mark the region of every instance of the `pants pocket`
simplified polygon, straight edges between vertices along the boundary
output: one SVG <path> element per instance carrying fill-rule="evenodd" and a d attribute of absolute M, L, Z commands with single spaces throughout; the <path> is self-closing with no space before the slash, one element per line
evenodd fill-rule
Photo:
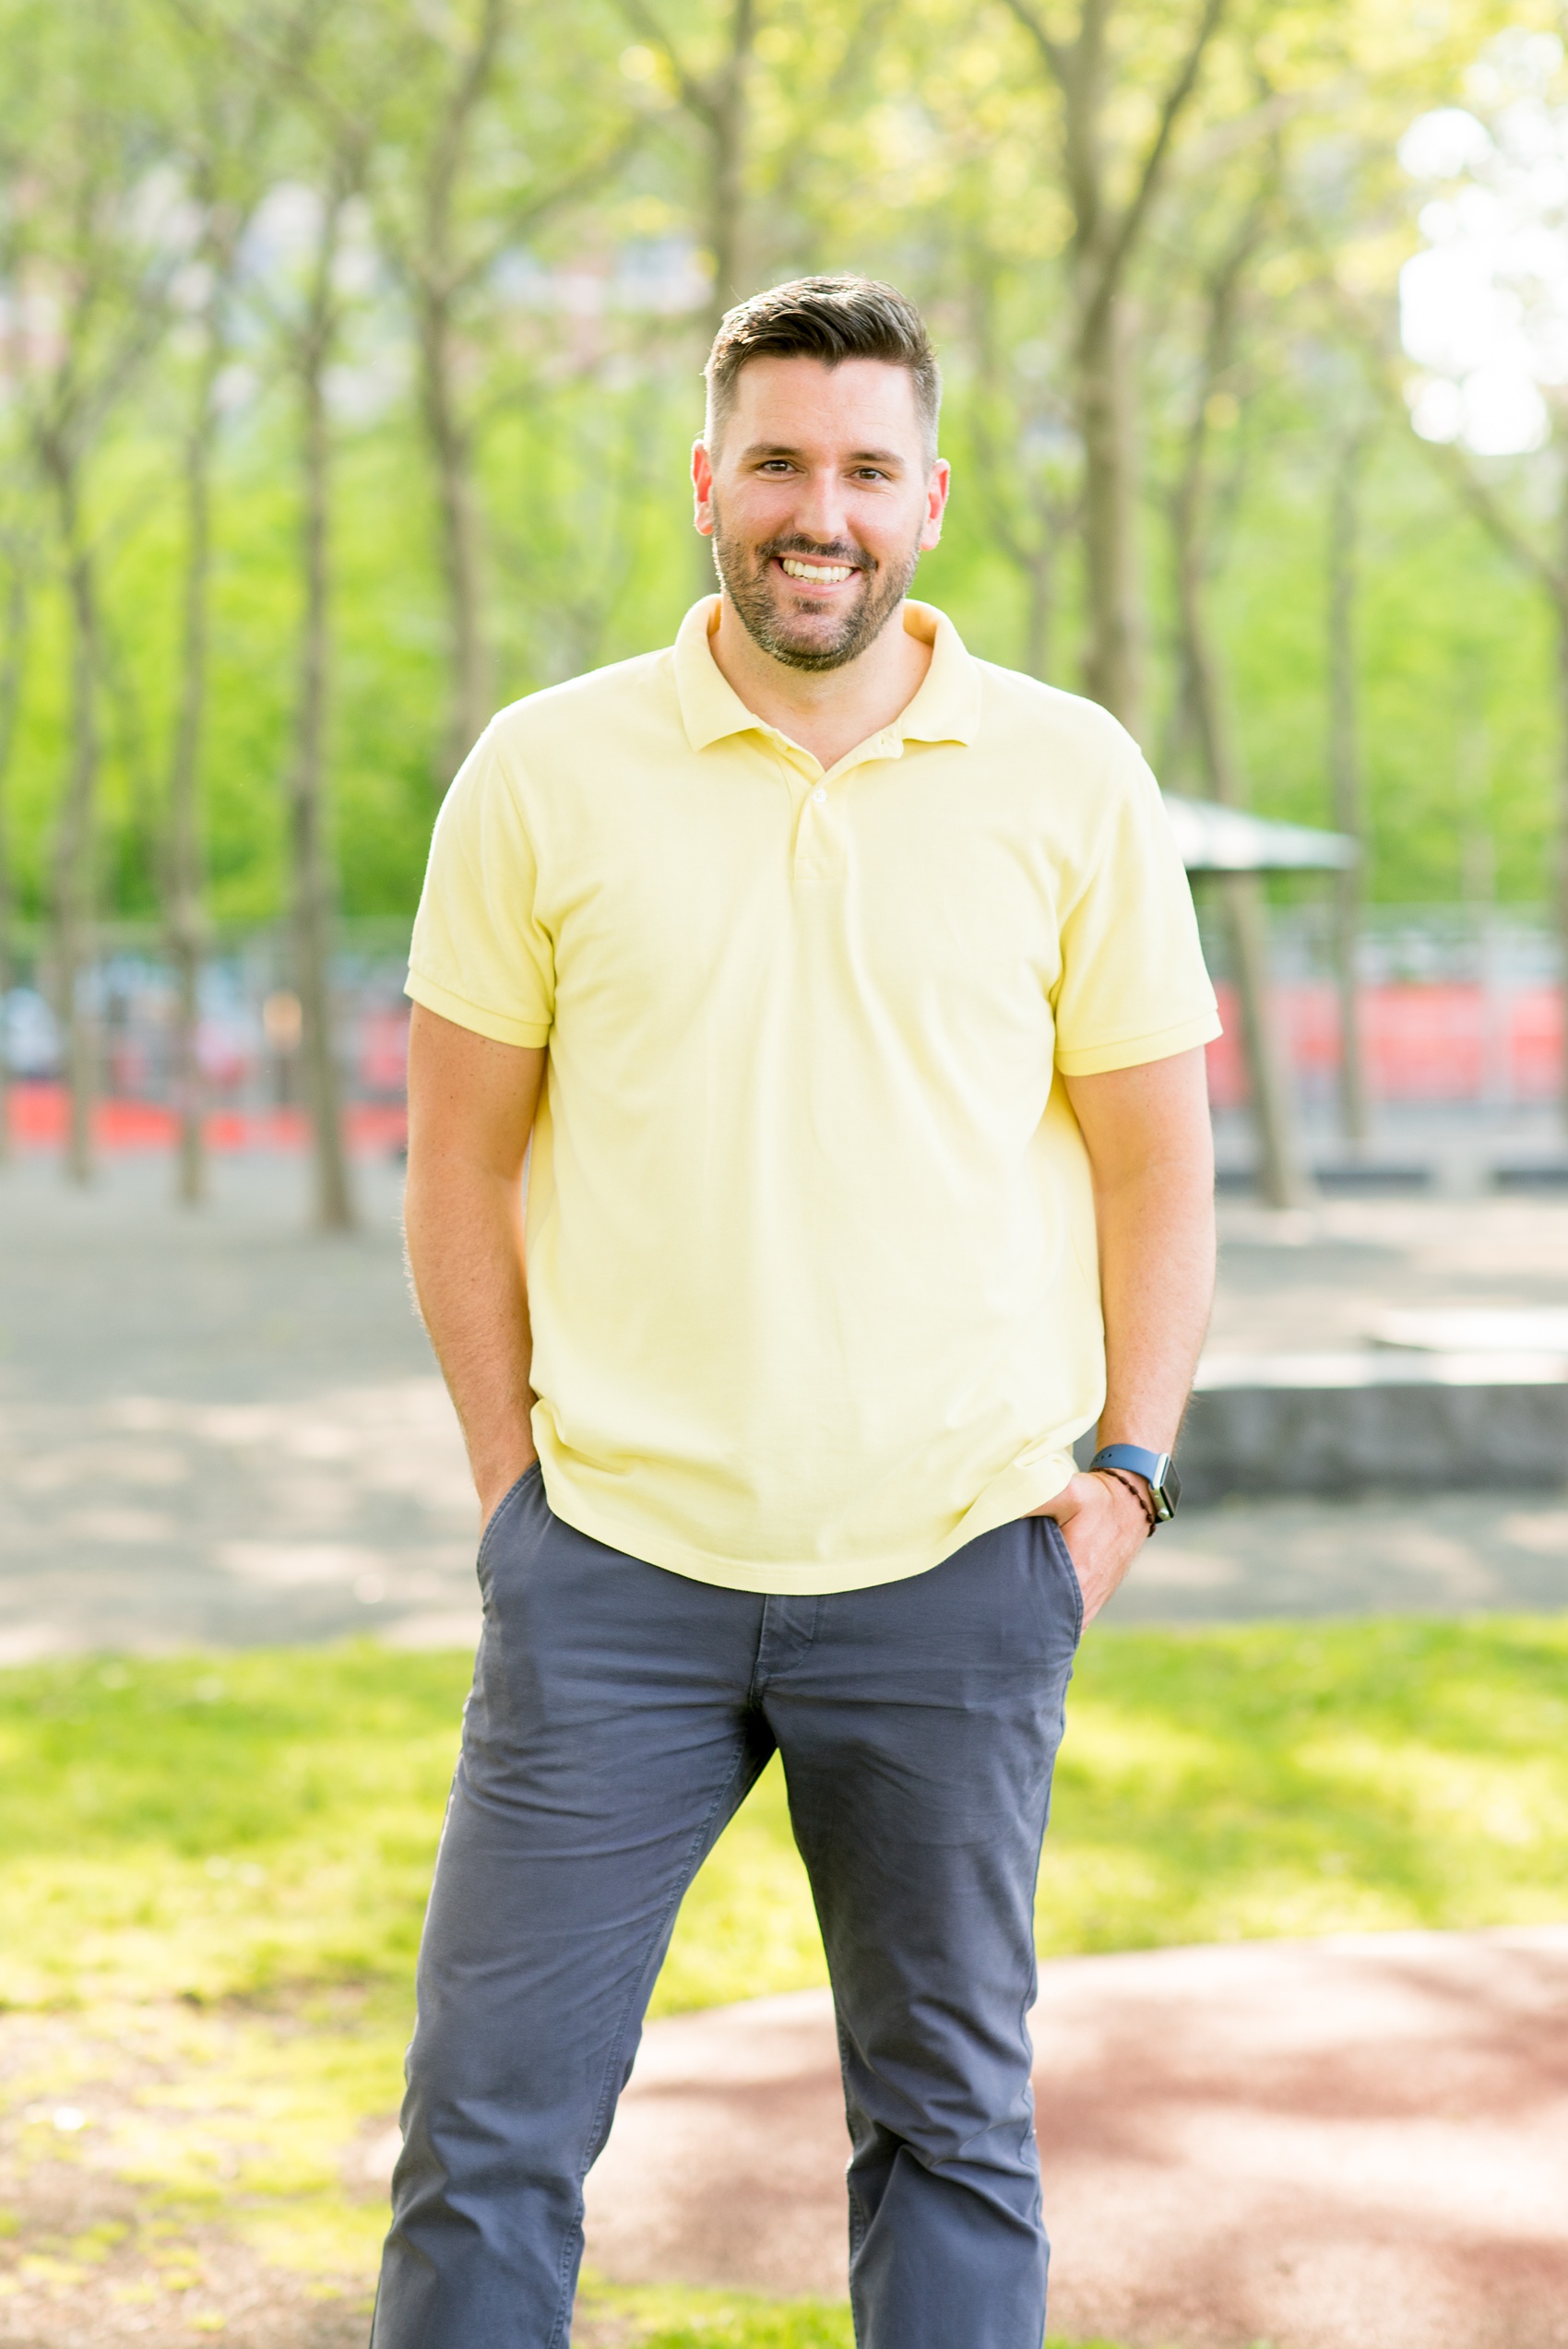
<path fill-rule="evenodd" d="M 476 1564 L 482 1585 L 491 1551 L 505 1522 L 513 1513 L 531 1482 L 541 1476 L 541 1464 L 537 1457 L 503 1496 L 484 1525 L 481 1537 Z"/>
<path fill-rule="evenodd" d="M 1055 1519 L 1048 1515 L 1037 1518 L 1036 1522 L 1043 1530 L 1045 1548 L 1063 1585 L 1072 1611 L 1075 1646 L 1081 1640 L 1084 1625 L 1084 1600 L 1081 1584 L 1062 1528 Z"/>

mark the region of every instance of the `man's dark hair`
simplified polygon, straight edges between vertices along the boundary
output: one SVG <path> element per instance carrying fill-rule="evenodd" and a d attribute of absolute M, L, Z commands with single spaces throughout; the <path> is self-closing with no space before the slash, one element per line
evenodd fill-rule
<path fill-rule="evenodd" d="M 912 303 L 889 284 L 853 276 L 818 276 L 795 280 L 759 293 L 730 310 L 721 320 L 705 371 L 707 386 L 707 442 L 715 454 L 733 405 L 735 383 L 745 365 L 759 359 L 809 357 L 833 369 L 847 360 L 870 360 L 904 367 L 910 376 L 928 462 L 935 461 L 941 375 L 923 320 Z"/>

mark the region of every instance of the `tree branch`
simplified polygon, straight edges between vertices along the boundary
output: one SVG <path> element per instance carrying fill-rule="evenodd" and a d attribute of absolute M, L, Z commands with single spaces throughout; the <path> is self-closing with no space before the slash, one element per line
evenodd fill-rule
<path fill-rule="evenodd" d="M 1506 506 L 1455 445 L 1428 441 L 1419 433 L 1416 437 L 1429 462 L 1462 504 L 1480 522 L 1496 543 L 1544 589 L 1560 613 L 1568 620 L 1568 573 L 1560 573 L 1508 512 Z M 1349 328 L 1380 397 L 1408 429 L 1409 416 L 1402 387 L 1376 326 L 1356 297 L 1341 282 L 1313 222 L 1297 210 L 1293 216 L 1297 230 L 1317 260 L 1317 282 Z"/>
<path fill-rule="evenodd" d="M 717 134 L 720 126 L 720 102 L 717 91 L 686 65 L 675 45 L 645 0 L 618 0 L 618 6 L 630 23 L 665 53 L 674 74 L 683 104 L 700 118 L 710 132 Z"/>
<path fill-rule="evenodd" d="M 1009 11 L 1034 42 L 1051 75 L 1065 92 L 1069 82 L 1071 67 L 1068 51 L 1049 30 L 1031 0 L 1004 0 Z"/>
<path fill-rule="evenodd" d="M 1182 65 L 1168 89 L 1134 190 L 1113 232 L 1089 306 L 1107 299 L 1115 288 L 1136 241 L 1158 187 L 1178 122 L 1194 91 L 1206 53 L 1223 17 L 1229 0 L 1205 0 L 1202 14 Z"/>

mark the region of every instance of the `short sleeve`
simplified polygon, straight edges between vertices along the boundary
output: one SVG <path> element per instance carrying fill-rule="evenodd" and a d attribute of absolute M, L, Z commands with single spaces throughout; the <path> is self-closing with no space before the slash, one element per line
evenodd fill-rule
<path fill-rule="evenodd" d="M 1061 975 L 1054 994 L 1057 1067 L 1067 1076 L 1093 1074 L 1160 1060 L 1210 1041 L 1221 1032 L 1214 992 L 1205 966 L 1189 884 L 1156 780 L 1131 741 L 1118 730 L 1106 778 L 1109 808 L 1075 900 L 1065 911 L 1061 931 Z"/>
<path fill-rule="evenodd" d="M 410 952 L 407 993 L 417 1002 L 458 1025 L 499 1042 L 526 1047 L 541 1047 L 548 1039 L 554 1014 L 553 944 L 536 917 L 537 860 L 526 817 L 492 725 L 477 744 L 454 782 L 437 817 Z"/>

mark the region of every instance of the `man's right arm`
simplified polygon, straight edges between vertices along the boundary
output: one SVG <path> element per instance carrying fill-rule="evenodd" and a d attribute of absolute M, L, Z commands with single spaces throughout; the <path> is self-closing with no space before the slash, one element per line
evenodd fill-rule
<path fill-rule="evenodd" d="M 531 1430 L 531 1344 L 522 1235 L 521 1176 L 546 1062 L 546 1050 L 496 1043 L 415 1004 L 410 1026 L 409 1066 L 409 1157 L 405 1215 L 408 1259 L 421 1311 L 462 1425 L 483 1522 L 536 1456 Z"/>

